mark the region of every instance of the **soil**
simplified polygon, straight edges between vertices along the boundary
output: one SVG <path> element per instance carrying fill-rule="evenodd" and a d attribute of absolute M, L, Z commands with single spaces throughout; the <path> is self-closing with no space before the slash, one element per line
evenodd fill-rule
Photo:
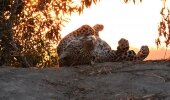
<path fill-rule="evenodd" d="M 17 68 L 2 66 L 0 69 L 0 100 L 170 100 L 170 61 L 166 60 L 161 60 L 157 61 L 133 62 L 109 62 L 96 64 L 92 66 L 88 65 L 77 66 L 71 67 L 49 68 Z"/>

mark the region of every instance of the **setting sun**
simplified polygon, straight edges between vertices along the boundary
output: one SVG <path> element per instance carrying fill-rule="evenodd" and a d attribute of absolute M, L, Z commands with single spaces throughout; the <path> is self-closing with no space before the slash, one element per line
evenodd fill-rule
<path fill-rule="evenodd" d="M 162 1 L 160 0 L 143 0 L 142 3 L 141 3 L 134 5 L 132 1 L 128 4 L 123 3 L 121 0 L 114 0 L 110 1 L 102 0 L 96 5 L 92 5 L 92 7 L 88 9 L 85 9 L 85 10 L 82 15 L 74 14 L 72 15 L 70 19 L 71 19 L 70 22 L 65 24 L 65 27 L 62 28 L 62 37 L 79 27 L 84 24 L 88 24 L 92 26 L 98 23 L 104 25 L 104 30 L 100 32 L 100 37 L 108 43 L 112 48 L 112 49 L 116 49 L 118 40 L 121 38 L 125 38 L 129 40 L 130 46 L 131 48 L 136 50 L 137 52 L 143 44 L 144 45 L 148 45 L 150 49 L 150 50 L 156 50 L 157 48 L 156 43 L 155 45 L 155 40 L 158 36 L 158 26 L 160 19 L 160 10 L 162 6 Z M 165 56 L 161 54 L 159 57 L 154 57 L 152 53 L 154 53 L 151 51 L 150 55 L 149 55 L 148 59 L 161 59 Z M 165 50 L 161 48 L 161 51 L 165 52 Z M 168 54 L 167 52 L 167 57 L 169 57 Z M 162 48 L 165 46 L 161 47 Z"/>

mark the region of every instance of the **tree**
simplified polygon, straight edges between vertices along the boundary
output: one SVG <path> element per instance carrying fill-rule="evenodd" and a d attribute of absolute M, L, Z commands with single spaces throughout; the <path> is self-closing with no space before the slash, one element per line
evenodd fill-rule
<path fill-rule="evenodd" d="M 159 36 L 157 40 L 156 41 L 157 46 L 161 45 L 161 41 L 160 38 L 163 37 L 164 37 L 165 41 L 164 41 L 166 45 L 167 48 L 170 44 L 170 6 L 169 8 L 166 0 L 162 0 L 163 4 L 163 6 L 160 12 L 161 16 L 161 20 L 158 27 Z"/>
<path fill-rule="evenodd" d="M 0 30 L 0 39 L 1 39 L 0 43 L 1 53 L 0 51 L 1 57 L 1 64 L 4 64 L 2 63 L 9 61 L 7 60 L 11 61 L 8 58 L 11 53 L 12 55 L 12 51 L 17 51 L 19 50 L 17 46 L 16 45 L 15 40 L 14 42 L 13 32 L 12 27 L 13 29 L 13 23 L 15 23 L 17 14 L 18 14 L 22 11 L 19 9 L 22 9 L 23 5 L 23 1 L 19 0 L 17 0 L 14 2 L 11 0 L 4 1 L 2 0 L 0 2 L 1 5 L 0 6 L 1 10 L 0 11 L 0 23 L 1 21 Z M 30 66 L 26 59 L 23 55 L 24 54 L 18 54 L 20 55 L 16 58 L 21 62 L 19 63 L 25 66 L 23 67 L 30 67 Z M 17 3 L 20 2 L 20 4 Z"/>
<path fill-rule="evenodd" d="M 69 21 L 69 20 L 66 16 L 70 15 L 74 12 L 78 12 L 80 14 L 83 12 L 84 8 L 88 8 L 91 6 L 92 2 L 96 4 L 98 0 L 82 0 L 80 1 L 81 5 L 78 5 L 73 2 L 73 0 L 0 0 L 0 35 L 0 50 L 1 64 L 5 64 L 11 66 L 18 66 L 27 67 L 34 66 L 38 67 L 47 66 L 53 66 L 56 64 L 57 60 L 56 49 L 55 51 L 54 45 L 57 45 L 58 42 L 61 38 L 60 33 L 61 27 L 65 21 Z"/>

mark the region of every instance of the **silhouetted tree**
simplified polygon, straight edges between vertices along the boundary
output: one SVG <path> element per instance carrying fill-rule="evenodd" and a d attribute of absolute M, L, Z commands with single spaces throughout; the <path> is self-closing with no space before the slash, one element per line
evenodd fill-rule
<path fill-rule="evenodd" d="M 166 0 L 162 0 L 163 4 L 162 8 L 160 12 L 161 16 L 161 21 L 160 21 L 158 29 L 159 35 L 158 39 L 156 41 L 157 46 L 161 45 L 161 44 L 162 40 L 161 42 L 160 37 L 164 37 L 165 41 L 164 41 L 167 47 L 170 45 L 170 6 L 169 8 Z"/>

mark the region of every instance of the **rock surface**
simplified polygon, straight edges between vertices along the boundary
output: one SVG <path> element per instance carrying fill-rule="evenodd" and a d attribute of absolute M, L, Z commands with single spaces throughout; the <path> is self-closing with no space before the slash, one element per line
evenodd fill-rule
<path fill-rule="evenodd" d="M 97 64 L 93 66 L 86 65 L 80 66 L 71 67 L 51 68 L 18 68 L 4 67 L 0 68 L 0 100 L 170 100 L 170 61 L 146 61 L 144 62 L 133 63 L 129 62 L 113 63 L 110 62 Z"/>

